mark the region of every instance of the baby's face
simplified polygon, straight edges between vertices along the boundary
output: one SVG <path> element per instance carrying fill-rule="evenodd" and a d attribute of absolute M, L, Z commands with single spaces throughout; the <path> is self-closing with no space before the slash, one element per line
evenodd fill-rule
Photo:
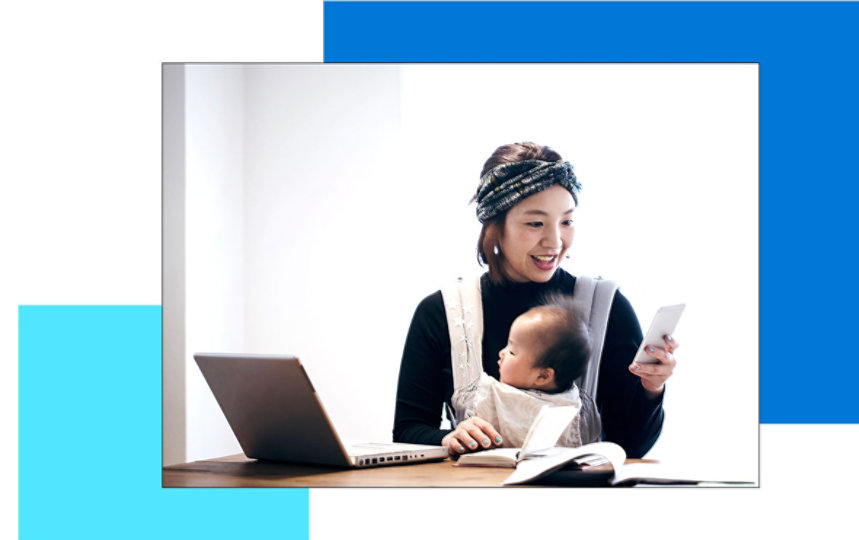
<path fill-rule="evenodd" d="M 529 312 L 518 317 L 513 323 L 509 333 L 507 346 L 499 352 L 499 358 L 498 362 L 501 382 L 522 389 L 538 388 L 537 383 L 541 370 L 534 365 L 541 349 L 536 337 L 538 334 L 535 330 L 539 324 L 539 315 L 534 316 Z"/>

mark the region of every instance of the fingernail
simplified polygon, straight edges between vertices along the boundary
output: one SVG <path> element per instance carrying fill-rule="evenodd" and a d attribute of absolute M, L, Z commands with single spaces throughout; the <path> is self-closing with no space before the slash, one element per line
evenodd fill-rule
<path fill-rule="evenodd" d="M 666 338 L 668 342 L 674 341 L 673 340 L 671 336 L 670 336 L 669 336 Z"/>
<path fill-rule="evenodd" d="M 461 446 L 459 446 L 458 449 L 459 452 L 461 453 L 465 451 L 465 448 Z"/>
<path fill-rule="evenodd" d="M 495 438 L 495 442 L 499 444 L 503 441 L 502 440 L 500 436 L 496 436 Z"/>
<path fill-rule="evenodd" d="M 654 348 L 652 347 L 650 347 L 649 350 L 650 353 L 653 353 L 654 352 Z"/>
<path fill-rule="evenodd" d="M 474 441 L 473 441 L 469 443 L 469 447 L 472 448 L 476 447 L 477 445 L 478 444 Z"/>
<path fill-rule="evenodd" d="M 488 439 L 484 439 L 482 442 L 483 446 L 487 446 L 489 445 L 489 441 Z"/>
<path fill-rule="evenodd" d="M 641 367 L 640 365 L 636 365 L 636 371 L 640 371 Z"/>

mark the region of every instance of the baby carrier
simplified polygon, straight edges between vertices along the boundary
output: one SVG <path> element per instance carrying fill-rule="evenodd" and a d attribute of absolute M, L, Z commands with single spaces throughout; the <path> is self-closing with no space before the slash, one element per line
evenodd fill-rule
<path fill-rule="evenodd" d="M 474 415 L 464 404 L 456 402 L 458 397 L 474 389 L 483 375 L 482 354 L 483 320 L 480 277 L 465 282 L 460 278 L 456 283 L 442 291 L 451 343 L 451 365 L 454 387 L 453 403 L 457 422 Z M 596 406 L 596 395 L 600 364 L 610 309 L 617 287 L 613 281 L 580 276 L 576 280 L 573 293 L 573 298 L 583 318 L 587 323 L 592 342 L 592 349 L 586 371 L 576 382 L 581 400 L 581 407 L 578 419 L 582 445 L 600 440 L 602 430 L 599 411 Z"/>

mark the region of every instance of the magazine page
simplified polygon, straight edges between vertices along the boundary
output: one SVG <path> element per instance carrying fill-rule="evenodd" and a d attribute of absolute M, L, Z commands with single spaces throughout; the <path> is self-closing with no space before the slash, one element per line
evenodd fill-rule
<path fill-rule="evenodd" d="M 546 405 L 540 411 L 531 426 L 524 440 L 519 457 L 520 460 L 528 458 L 532 454 L 554 447 L 565 430 L 578 412 L 578 407 L 572 406 L 554 406 Z"/>

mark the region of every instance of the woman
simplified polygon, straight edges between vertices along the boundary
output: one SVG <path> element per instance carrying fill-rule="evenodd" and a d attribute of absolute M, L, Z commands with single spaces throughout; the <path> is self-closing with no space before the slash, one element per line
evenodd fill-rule
<path fill-rule="evenodd" d="M 515 318 L 537 304 L 540 298 L 550 293 L 572 293 L 576 278 L 558 267 L 574 240 L 573 216 L 580 187 L 570 166 L 555 150 L 529 142 L 500 146 L 485 163 L 476 195 L 477 215 L 483 226 L 478 242 L 478 260 L 489 268 L 480 281 L 483 317 L 482 362 L 486 374 L 499 378 L 498 352 L 505 347 L 510 327 Z M 416 309 L 407 337 L 399 375 L 394 427 L 394 441 L 448 446 L 451 456 L 502 444 L 502 438 L 494 426 L 476 416 L 458 424 L 454 430 L 439 430 L 441 412 L 446 404 L 449 408 L 453 389 L 449 333 L 442 294 L 440 290 L 424 299 Z M 599 370 L 596 404 L 601 415 L 603 438 L 621 445 L 630 458 L 643 456 L 654 444 L 662 428 L 664 386 L 676 363 L 672 353 L 677 346 L 668 335 L 665 348 L 654 348 L 649 354 L 661 362 L 654 364 L 630 364 L 643 337 L 636 315 L 627 299 L 618 291 L 611 306 Z"/>

